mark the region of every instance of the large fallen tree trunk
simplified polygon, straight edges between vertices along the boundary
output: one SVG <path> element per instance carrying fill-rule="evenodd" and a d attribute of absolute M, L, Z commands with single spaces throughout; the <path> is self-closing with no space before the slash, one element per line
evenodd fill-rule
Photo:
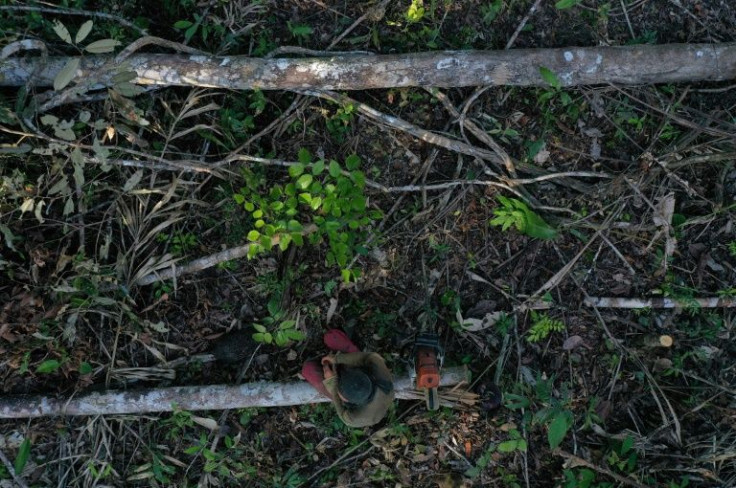
<path fill-rule="evenodd" d="M 149 412 L 164 412 L 176 410 L 216 410 L 255 407 L 273 407 L 330 402 L 306 382 L 277 383 L 273 382 L 261 382 L 240 385 L 218 385 L 164 388 L 123 391 L 95 392 L 67 398 L 21 395 L 0 397 L 0 418 L 27 418 L 53 416 L 73 416 L 115 414 L 129 414 Z M 415 390 L 409 376 L 395 379 L 394 385 L 397 399 L 421 399 L 421 394 Z M 462 367 L 449 367 L 442 370 L 441 387 L 455 386 L 466 381 L 466 369 Z M 452 402 L 440 401 L 444 405 L 453 406 Z"/>
<path fill-rule="evenodd" d="M 718 81 L 736 78 L 736 43 L 717 44 L 689 44 L 643 45 L 612 47 L 580 47 L 545 49 L 521 49 L 502 51 L 446 51 L 388 55 L 346 55 L 330 57 L 298 59 L 266 59 L 237 56 L 216 57 L 203 55 L 135 54 L 123 59 L 106 56 L 88 56 L 81 59 L 73 81 L 85 90 L 114 85 L 113 77 L 122 72 L 134 72 L 137 76 L 131 81 L 140 85 L 195 86 L 234 89 L 288 90 L 307 89 L 348 90 L 417 86 L 428 87 L 455 87 L 488 85 L 545 86 L 550 83 L 541 76 L 540 68 L 544 67 L 554 73 L 561 86 L 590 85 L 615 83 L 628 84 Z M 0 61 L 0 86 L 21 86 L 29 82 L 38 86 L 51 86 L 56 76 L 71 58 L 64 57 L 34 58 L 9 57 Z"/>

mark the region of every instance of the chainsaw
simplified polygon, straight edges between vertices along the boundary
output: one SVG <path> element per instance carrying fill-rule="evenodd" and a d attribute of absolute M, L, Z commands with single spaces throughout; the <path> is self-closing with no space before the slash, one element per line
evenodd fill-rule
<path fill-rule="evenodd" d="M 414 363 L 414 370 L 416 377 L 416 388 L 419 390 L 424 390 L 428 411 L 437 410 L 440 405 L 438 393 L 438 389 L 440 385 L 440 371 L 444 357 L 444 353 L 439 343 L 439 336 L 434 333 L 422 333 L 415 340 L 412 356 Z"/>

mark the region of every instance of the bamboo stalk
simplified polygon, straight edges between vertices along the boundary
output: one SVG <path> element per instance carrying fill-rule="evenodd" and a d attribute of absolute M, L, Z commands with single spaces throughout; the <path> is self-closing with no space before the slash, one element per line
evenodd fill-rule
<path fill-rule="evenodd" d="M 188 411 L 203 410 L 217 410 L 256 407 L 279 407 L 331 401 L 317 392 L 307 382 L 259 382 L 240 385 L 218 385 L 162 388 L 122 391 L 95 392 L 67 398 L 59 398 L 44 396 L 21 395 L 0 397 L 0 418 L 31 418 L 53 416 L 75 416 L 121 414 L 134 414 L 148 412 L 165 412 L 179 409 Z M 450 367 L 442 369 L 441 386 L 445 387 L 457 385 L 466 381 L 468 373 L 464 367 Z M 421 396 L 413 387 L 412 380 L 407 376 L 395 379 L 394 384 L 397 399 L 414 399 Z"/>

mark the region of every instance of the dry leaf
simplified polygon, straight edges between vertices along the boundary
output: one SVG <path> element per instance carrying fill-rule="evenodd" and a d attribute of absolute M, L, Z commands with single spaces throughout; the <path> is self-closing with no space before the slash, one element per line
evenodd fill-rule
<path fill-rule="evenodd" d="M 218 423 L 214 419 L 199 417 L 193 415 L 191 418 L 194 422 L 202 426 L 211 431 L 216 431 L 218 428 Z"/>
<path fill-rule="evenodd" d="M 70 58 L 67 62 L 63 68 L 59 71 L 54 80 L 53 84 L 54 90 L 59 91 L 65 87 L 69 84 L 76 74 L 80 62 L 80 58 Z"/>
<path fill-rule="evenodd" d="M 91 31 L 93 26 L 93 20 L 89 20 L 83 24 L 79 29 L 75 37 L 75 43 L 80 43 L 84 41 Z"/>
<path fill-rule="evenodd" d="M 578 335 L 574 335 L 567 338 L 564 342 L 562 348 L 566 351 L 570 351 L 578 347 L 583 346 L 584 342 L 583 338 Z"/>

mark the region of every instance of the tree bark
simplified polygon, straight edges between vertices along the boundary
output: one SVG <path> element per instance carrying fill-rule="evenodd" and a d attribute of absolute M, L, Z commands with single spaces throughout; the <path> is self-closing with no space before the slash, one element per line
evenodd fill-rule
<path fill-rule="evenodd" d="M 233 89 L 291 90 L 308 89 L 333 90 L 358 90 L 397 87 L 455 87 L 489 85 L 548 86 L 540 72 L 541 67 L 549 69 L 563 87 L 580 85 L 666 83 L 727 80 L 736 78 L 736 43 L 717 44 L 680 44 L 607 47 L 580 47 L 541 49 L 520 49 L 504 51 L 446 51 L 388 55 L 344 55 L 331 57 L 295 59 L 290 58 L 266 59 L 237 56 L 174 55 L 170 54 L 134 54 L 123 60 L 107 56 L 84 56 L 73 80 L 84 91 L 113 85 L 113 75 L 123 72 L 135 72 L 137 77 L 131 82 L 142 85 L 193 86 Z M 51 86 L 55 77 L 70 58 L 66 57 L 49 57 L 43 66 L 40 58 L 10 57 L 0 61 L 0 86 L 20 86 L 30 82 L 38 86 Z"/>
<path fill-rule="evenodd" d="M 68 398 L 22 395 L 0 397 L 0 418 L 29 418 L 53 416 L 73 416 L 119 414 L 131 414 L 147 412 L 166 412 L 180 409 L 188 411 L 201 410 L 216 410 L 255 407 L 274 407 L 330 402 L 306 382 L 277 383 L 273 382 L 260 382 L 240 385 L 218 385 L 162 388 L 125 391 L 94 392 Z M 395 379 L 394 384 L 397 399 L 415 399 L 422 397 L 414 388 L 409 376 Z M 442 369 L 441 386 L 454 386 L 466 381 L 466 369 L 462 367 L 450 367 Z"/>

